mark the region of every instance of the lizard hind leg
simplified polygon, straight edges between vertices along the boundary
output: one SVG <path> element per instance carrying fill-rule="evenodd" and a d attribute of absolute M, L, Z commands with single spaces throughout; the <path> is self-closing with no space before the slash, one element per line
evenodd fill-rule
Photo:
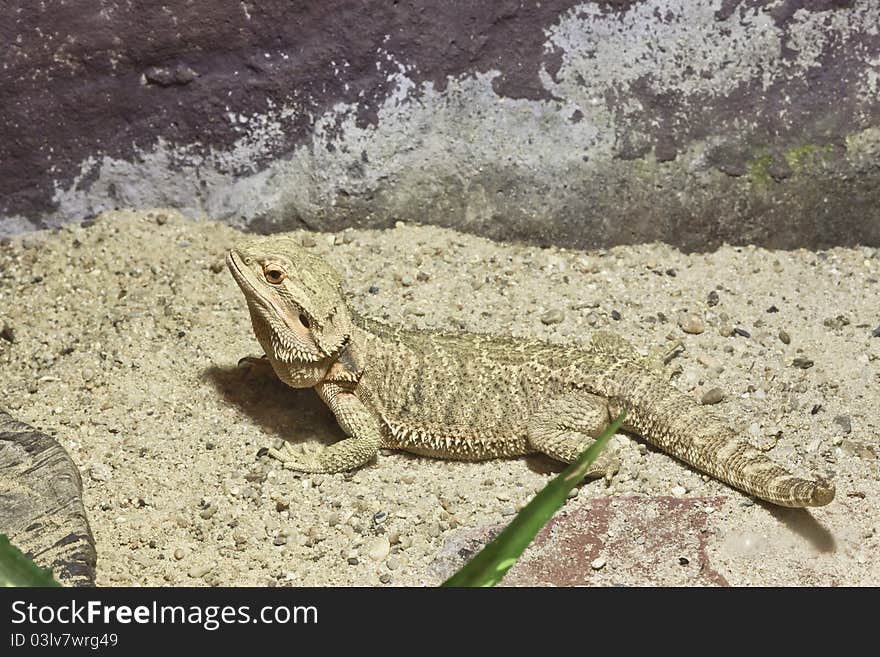
<path fill-rule="evenodd" d="M 583 392 L 573 392 L 551 400 L 531 416 L 528 423 L 528 434 L 529 446 L 533 449 L 565 463 L 571 463 L 594 442 L 596 437 L 610 424 L 610 416 L 607 402 L 603 398 Z M 591 466 L 586 475 L 587 478 L 604 477 L 609 481 L 619 468 L 619 459 L 615 450 L 606 448 Z"/>

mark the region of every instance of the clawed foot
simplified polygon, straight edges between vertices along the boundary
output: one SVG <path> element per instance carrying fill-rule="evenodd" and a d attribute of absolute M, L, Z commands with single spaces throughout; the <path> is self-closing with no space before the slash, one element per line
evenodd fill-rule
<path fill-rule="evenodd" d="M 604 478 L 606 484 L 610 483 L 615 474 L 619 471 L 620 465 L 620 459 L 617 450 L 611 447 L 607 447 L 590 466 L 584 476 L 587 479 L 593 479 Z"/>
<path fill-rule="evenodd" d="M 267 453 L 271 457 L 281 462 L 284 468 L 307 473 L 319 473 L 327 471 L 318 458 L 314 455 L 305 453 L 301 448 L 298 449 L 288 442 L 285 442 L 280 449 L 269 448 Z"/>
<path fill-rule="evenodd" d="M 266 355 L 260 357 L 250 356 L 241 357 L 236 365 L 240 368 L 248 368 L 257 371 L 264 371 L 267 369 L 271 372 L 272 367 Z"/>

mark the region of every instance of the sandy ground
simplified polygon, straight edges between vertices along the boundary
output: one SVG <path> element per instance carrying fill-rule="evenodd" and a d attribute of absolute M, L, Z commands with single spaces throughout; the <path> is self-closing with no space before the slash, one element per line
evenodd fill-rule
<path fill-rule="evenodd" d="M 341 434 L 313 391 L 290 390 L 268 375 L 236 365 L 242 355 L 259 355 L 240 292 L 221 263 L 225 251 L 241 234 L 222 224 L 186 221 L 171 211 L 119 212 L 102 217 L 93 225 L 17 237 L 0 246 L 0 402 L 19 418 L 56 436 L 82 469 L 85 502 L 98 546 L 98 583 L 107 585 L 437 585 L 433 561 L 444 543 L 475 528 L 504 522 L 561 468 L 544 457 L 467 464 L 386 452 L 373 465 L 345 475 L 298 475 L 257 454 L 278 439 L 330 443 Z M 801 473 L 820 472 L 834 477 L 839 495 L 830 506 L 809 512 L 771 510 L 630 437 L 617 436 L 623 467 L 611 484 L 589 482 L 568 505 L 569 511 L 610 496 L 727 496 L 722 509 L 707 509 L 712 566 L 731 584 L 880 584 L 880 338 L 871 335 L 880 322 L 880 254 L 873 248 L 781 252 L 727 246 L 713 253 L 686 255 L 664 245 L 641 245 L 588 253 L 493 242 L 439 228 L 400 226 L 392 230 L 299 235 L 344 272 L 354 305 L 367 314 L 420 327 L 463 328 L 586 343 L 592 329 L 612 329 L 626 335 L 643 353 L 681 338 L 688 349 L 670 365 L 674 385 L 698 397 L 718 387 L 726 398 L 716 407 L 774 458 Z M 636 578 L 608 564 L 602 584 L 669 584 L 662 572 Z M 696 314 L 705 331 L 685 334 L 680 325 L 685 314 Z"/>

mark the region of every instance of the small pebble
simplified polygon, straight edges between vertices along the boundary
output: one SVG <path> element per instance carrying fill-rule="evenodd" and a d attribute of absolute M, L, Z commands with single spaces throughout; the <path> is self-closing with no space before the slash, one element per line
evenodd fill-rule
<path fill-rule="evenodd" d="M 278 535 L 273 538 L 273 544 L 276 546 L 281 546 L 286 545 L 288 541 L 288 536 Z"/>
<path fill-rule="evenodd" d="M 810 359 L 802 357 L 798 357 L 793 360 L 792 365 L 797 368 L 804 369 L 808 369 L 814 366 L 814 361 Z"/>
<path fill-rule="evenodd" d="M 112 469 L 109 465 L 102 463 L 93 463 L 89 469 L 89 474 L 92 480 L 104 482 L 109 480 L 112 476 Z"/>
<path fill-rule="evenodd" d="M 880 326 L 878 326 L 871 332 L 872 337 L 880 337 Z"/>
<path fill-rule="evenodd" d="M 600 570 L 605 567 L 606 563 L 606 559 L 599 557 L 591 562 L 591 567 L 595 570 Z"/>
<path fill-rule="evenodd" d="M 733 331 L 736 335 L 746 338 L 750 338 L 751 334 L 747 331 L 743 329 L 736 327 L 735 327 Z"/>
<path fill-rule="evenodd" d="M 389 570 L 393 571 L 399 568 L 400 563 L 399 559 L 395 556 L 390 556 L 386 561 L 386 566 Z"/>
<path fill-rule="evenodd" d="M 721 388 L 715 387 L 705 392 L 700 400 L 703 405 L 710 405 L 719 403 L 725 399 L 725 393 Z"/>
<path fill-rule="evenodd" d="M 719 334 L 723 337 L 731 337 L 734 333 L 734 327 L 730 325 L 724 324 L 719 329 Z"/>
<path fill-rule="evenodd" d="M 347 558 L 347 563 L 350 565 L 358 565 L 359 561 L 357 557 L 352 556 Z"/>
<path fill-rule="evenodd" d="M 689 559 L 685 557 L 679 557 L 678 562 L 680 565 L 684 566 L 689 564 Z"/>
<path fill-rule="evenodd" d="M 382 524 L 386 521 L 387 517 L 387 512 L 381 511 L 376 513 L 373 517 L 373 523 L 377 526 Z"/>
<path fill-rule="evenodd" d="M 705 330 L 705 325 L 703 319 L 698 315 L 694 314 L 690 314 L 682 318 L 679 325 L 684 332 L 690 334 L 702 334 Z"/>
<path fill-rule="evenodd" d="M 315 239 L 311 236 L 307 235 L 302 237 L 301 241 L 301 245 L 306 248 L 315 247 L 317 243 Z"/>
<path fill-rule="evenodd" d="M 838 330 L 850 324 L 850 320 L 846 316 L 842 315 L 838 315 L 833 318 L 827 318 L 823 321 L 823 325 L 829 328 L 833 329 Z"/>
<path fill-rule="evenodd" d="M 717 291 L 713 290 L 709 292 L 707 302 L 710 307 L 716 306 L 719 302 L 719 296 Z"/>
<path fill-rule="evenodd" d="M 620 320 L 622 316 L 621 313 L 616 310 L 612 310 L 611 314 L 611 318 L 616 321 Z"/>
<path fill-rule="evenodd" d="M 389 555 L 390 549 L 390 544 L 386 536 L 380 536 L 375 539 L 368 545 L 367 550 L 368 556 L 374 561 L 382 561 Z"/>
<path fill-rule="evenodd" d="M 850 416 L 846 415 L 839 415 L 834 418 L 833 422 L 839 426 L 840 426 L 844 434 L 850 434 L 852 431 L 852 425 Z"/>
<path fill-rule="evenodd" d="M 683 497 L 687 492 L 685 488 L 681 486 L 675 486 L 671 491 L 672 495 L 677 498 Z"/>
<path fill-rule="evenodd" d="M 290 505 L 289 501 L 284 499 L 278 499 L 275 506 L 277 512 L 282 512 L 288 510 Z"/>
<path fill-rule="evenodd" d="M 878 458 L 878 452 L 874 446 L 860 443 L 847 439 L 841 441 L 840 447 L 843 452 L 849 455 L 854 455 L 861 459 L 868 460 L 872 460 Z"/>
<path fill-rule="evenodd" d="M 779 310 L 775 305 L 771 305 L 770 307 L 766 309 L 767 314 L 768 313 L 775 313 L 779 312 Z"/>
<path fill-rule="evenodd" d="M 698 362 L 706 367 L 710 369 L 718 367 L 721 367 L 721 363 L 715 358 L 707 354 L 700 354 L 697 358 Z"/>
<path fill-rule="evenodd" d="M 15 343 L 15 331 L 13 327 L 8 323 L 4 323 L 1 331 L 0 329 L 0 338 L 10 343 Z"/>
<path fill-rule="evenodd" d="M 185 556 L 185 552 L 182 548 L 178 548 L 174 551 L 173 555 L 176 560 L 182 560 Z"/>
<path fill-rule="evenodd" d="M 195 566 L 188 571 L 188 575 L 193 578 L 198 578 L 202 577 L 207 574 L 213 569 L 214 565 L 212 564 L 204 564 L 199 566 Z"/>
<path fill-rule="evenodd" d="M 214 273 L 220 273 L 225 269 L 225 265 L 223 261 L 214 261 L 210 266 L 210 270 Z"/>
<path fill-rule="evenodd" d="M 217 507 L 213 506 L 209 506 L 198 513 L 202 519 L 209 519 L 215 515 L 217 511 Z"/>
<path fill-rule="evenodd" d="M 786 331 L 781 329 L 778 334 L 778 337 L 780 341 L 787 345 L 790 344 L 791 340 L 790 335 Z"/>
<path fill-rule="evenodd" d="M 380 582 L 384 584 L 390 584 L 392 580 L 392 579 L 391 575 L 387 573 L 383 573 L 379 578 Z"/>
<path fill-rule="evenodd" d="M 543 324 L 547 325 L 551 325 L 560 323 L 565 319 L 564 313 L 560 310 L 551 310 L 541 316 L 540 320 Z"/>
<path fill-rule="evenodd" d="M 374 295 L 379 293 L 379 287 L 375 285 L 371 285 L 368 289 L 369 293 Z"/>

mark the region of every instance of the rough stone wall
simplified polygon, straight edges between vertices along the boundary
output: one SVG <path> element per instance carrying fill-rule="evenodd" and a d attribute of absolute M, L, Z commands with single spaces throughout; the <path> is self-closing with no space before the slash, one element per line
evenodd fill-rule
<path fill-rule="evenodd" d="M 421 2 L 174 0 L 162 4 L 113 0 L 71 0 L 49 3 L 13 0 L 0 21 L 0 134 L 0 234 L 88 218 L 107 208 L 168 205 L 262 231 L 299 227 L 387 226 L 399 220 L 440 224 L 495 237 L 582 246 L 661 240 L 690 249 L 705 249 L 724 241 L 786 247 L 880 242 L 880 0 L 665 0 Z"/>

